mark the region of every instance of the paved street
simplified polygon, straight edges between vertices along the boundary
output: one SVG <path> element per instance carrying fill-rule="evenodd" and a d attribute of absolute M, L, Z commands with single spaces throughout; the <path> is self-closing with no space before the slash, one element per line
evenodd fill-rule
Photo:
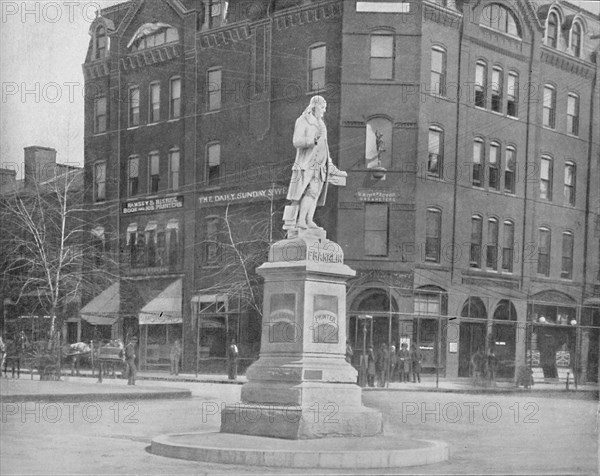
<path fill-rule="evenodd" d="M 192 398 L 175 400 L 103 401 L 83 403 L 29 403 L 7 408 L 7 404 L 2 404 L 1 449 L 0 474 L 148 474 L 291 473 L 287 471 L 258 467 L 240 467 L 188 462 L 151 455 L 146 451 L 151 439 L 160 434 L 199 431 L 217 431 L 219 426 L 219 408 L 224 404 L 237 402 L 241 386 L 212 383 L 141 381 L 139 387 L 179 387 L 191 390 Z M 386 472 L 406 474 L 598 474 L 597 402 L 590 398 L 550 398 L 538 395 L 472 395 L 456 394 L 407 391 L 370 391 L 363 394 L 365 404 L 384 411 L 387 432 L 404 432 L 408 438 L 441 439 L 450 443 L 451 459 L 446 463 Z M 89 379 L 69 378 L 72 383 Z M 116 381 L 109 384 L 120 386 L 125 382 Z M 372 471 L 359 474 L 374 474 L 382 471 Z"/>

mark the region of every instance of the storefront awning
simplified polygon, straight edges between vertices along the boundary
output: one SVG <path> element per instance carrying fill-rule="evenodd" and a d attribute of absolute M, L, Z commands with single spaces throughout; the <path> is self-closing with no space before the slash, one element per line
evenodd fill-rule
<path fill-rule="evenodd" d="M 89 323 L 93 325 L 112 325 L 119 316 L 120 304 L 120 293 L 119 282 L 113 284 L 93 299 L 80 310 L 81 317 Z"/>
<path fill-rule="evenodd" d="M 143 307 L 139 314 L 139 325 L 177 324 L 182 323 L 182 280 L 178 279 L 162 291 L 157 297 L 150 301 L 147 305 Z"/>

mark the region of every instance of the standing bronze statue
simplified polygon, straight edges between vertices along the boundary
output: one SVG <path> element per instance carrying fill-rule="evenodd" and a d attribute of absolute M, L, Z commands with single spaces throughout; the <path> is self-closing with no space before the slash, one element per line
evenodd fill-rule
<path fill-rule="evenodd" d="M 315 207 L 325 205 L 328 184 L 345 185 L 346 172 L 340 170 L 333 164 L 329 151 L 326 126 L 323 119 L 327 106 L 325 99 L 321 96 L 313 96 L 308 107 L 296 121 L 293 137 L 293 144 L 297 151 L 287 197 L 292 203 L 288 206 L 284 217 L 286 229 L 320 229 L 314 222 Z"/>

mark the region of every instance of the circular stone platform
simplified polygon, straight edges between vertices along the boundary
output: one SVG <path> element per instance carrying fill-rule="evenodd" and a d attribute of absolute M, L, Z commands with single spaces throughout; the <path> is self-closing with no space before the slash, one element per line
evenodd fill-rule
<path fill-rule="evenodd" d="M 214 463 L 291 468 L 332 468 L 343 469 L 394 468 L 423 465 L 445 461 L 450 457 L 447 443 L 439 441 L 403 439 L 401 435 L 388 435 L 360 438 L 332 438 L 301 440 L 292 440 L 212 432 L 163 435 L 151 440 L 151 452 L 157 455 L 188 460 Z"/>

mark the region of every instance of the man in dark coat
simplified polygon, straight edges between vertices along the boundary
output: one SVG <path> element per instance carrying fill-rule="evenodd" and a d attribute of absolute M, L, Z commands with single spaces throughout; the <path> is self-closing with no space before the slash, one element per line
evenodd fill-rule
<path fill-rule="evenodd" d="M 125 348 L 125 358 L 127 366 L 128 380 L 128 385 L 135 385 L 135 381 L 137 370 L 135 363 L 137 338 L 133 337 L 129 342 Z"/>

